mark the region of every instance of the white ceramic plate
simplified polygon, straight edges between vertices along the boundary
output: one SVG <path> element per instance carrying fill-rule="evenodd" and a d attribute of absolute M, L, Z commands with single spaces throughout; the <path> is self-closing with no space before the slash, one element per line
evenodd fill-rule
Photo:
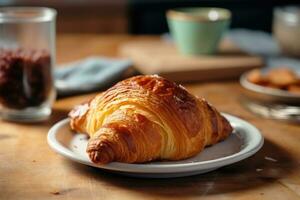
<path fill-rule="evenodd" d="M 96 165 L 90 161 L 86 152 L 86 148 L 88 139 L 86 135 L 78 133 L 71 132 L 69 126 L 69 119 L 65 119 L 55 124 L 49 131 L 47 140 L 50 146 L 53 150 L 65 157 L 74 161 L 87 165 L 131 176 L 155 178 L 164 178 L 179 177 L 205 173 L 216 169 L 242 160 L 256 153 L 263 146 L 263 138 L 259 131 L 254 126 L 239 118 L 227 114 L 223 114 L 230 122 L 234 128 L 234 132 L 224 141 L 207 148 L 196 156 L 185 160 L 177 161 L 167 161 L 153 162 L 142 164 L 130 164 L 115 162 L 104 165 Z"/>

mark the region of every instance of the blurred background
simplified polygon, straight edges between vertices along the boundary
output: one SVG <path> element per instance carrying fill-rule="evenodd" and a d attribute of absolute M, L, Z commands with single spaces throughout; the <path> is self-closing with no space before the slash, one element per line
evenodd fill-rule
<path fill-rule="evenodd" d="M 221 7 L 229 9 L 233 14 L 233 20 L 231 24 L 231 28 L 244 28 L 256 30 L 261 30 L 271 32 L 273 11 L 274 7 L 296 4 L 300 1 L 292 0 L 275 0 L 271 1 L 251 0 L 162 0 L 75 0 L 45 0 L 41 1 L 31 0 L 0 0 L 0 6 L 41 6 L 52 7 L 58 10 L 57 29 L 58 33 L 120 33 L 143 34 L 159 34 L 167 32 L 167 25 L 165 15 L 165 11 L 171 8 L 182 7 L 191 7 L 195 6 L 204 7 Z"/>

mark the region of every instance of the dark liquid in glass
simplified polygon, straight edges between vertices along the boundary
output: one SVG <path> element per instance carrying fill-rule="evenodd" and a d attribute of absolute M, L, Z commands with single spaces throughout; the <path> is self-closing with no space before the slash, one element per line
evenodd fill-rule
<path fill-rule="evenodd" d="M 15 109 L 23 109 L 29 107 L 33 107 L 41 105 L 42 103 L 46 101 L 51 91 L 52 84 L 51 71 L 51 59 L 50 55 L 47 51 L 41 50 L 33 50 L 17 49 L 13 50 L 7 49 L 0 49 L 0 103 L 5 107 Z"/>

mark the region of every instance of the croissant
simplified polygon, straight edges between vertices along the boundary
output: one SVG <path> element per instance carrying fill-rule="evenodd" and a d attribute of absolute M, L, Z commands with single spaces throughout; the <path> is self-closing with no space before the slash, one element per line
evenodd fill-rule
<path fill-rule="evenodd" d="M 87 147 L 87 152 L 92 162 L 100 164 L 109 163 L 115 161 L 129 163 L 141 163 L 156 160 L 179 160 L 191 157 L 202 151 L 206 146 L 214 144 L 226 138 L 232 132 L 232 128 L 229 122 L 213 107 L 205 99 L 200 99 L 191 94 L 183 87 L 156 75 L 142 75 L 129 78 L 118 83 L 106 91 L 97 95 L 88 102 L 74 108 L 70 113 L 70 126 L 73 130 L 88 134 L 90 137 Z"/>

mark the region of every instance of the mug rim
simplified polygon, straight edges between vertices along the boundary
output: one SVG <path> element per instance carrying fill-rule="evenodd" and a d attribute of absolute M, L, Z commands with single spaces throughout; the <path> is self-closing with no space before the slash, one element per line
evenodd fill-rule
<path fill-rule="evenodd" d="M 171 9 L 166 11 L 167 18 L 182 21 L 190 21 L 207 22 L 211 22 L 226 21 L 231 19 L 231 15 L 232 15 L 230 10 L 224 8 L 214 7 L 180 7 L 182 8 L 177 8 Z M 191 14 L 192 12 L 190 11 L 204 11 L 208 13 L 213 10 L 219 13 L 221 13 L 223 14 L 216 19 L 210 19 L 209 16 L 206 16 Z"/>

